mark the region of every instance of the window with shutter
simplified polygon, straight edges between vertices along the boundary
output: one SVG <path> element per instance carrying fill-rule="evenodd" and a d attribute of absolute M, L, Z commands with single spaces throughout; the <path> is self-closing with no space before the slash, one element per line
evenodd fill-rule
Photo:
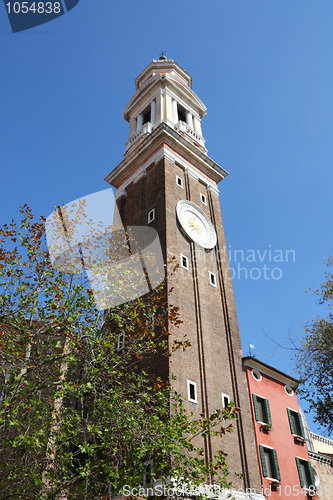
<path fill-rule="evenodd" d="M 288 416 L 291 432 L 292 434 L 296 434 L 295 422 L 293 418 L 292 417 L 292 413 L 290 409 L 288 407 L 287 412 L 288 412 Z"/>
<path fill-rule="evenodd" d="M 310 462 L 307 462 L 308 472 L 309 470 L 310 483 L 310 487 L 312 487 L 316 492 L 315 478 L 313 470 Z"/>
<path fill-rule="evenodd" d="M 301 466 L 301 462 L 299 458 L 297 457 L 296 456 L 296 461 L 298 473 L 300 481 L 300 483 L 301 487 L 305 487 L 305 483 L 304 479 L 303 470 Z"/>
<path fill-rule="evenodd" d="M 256 420 L 259 422 L 264 423 L 270 426 L 271 426 L 271 417 L 269 405 L 269 401 L 267 399 L 260 397 L 255 394 L 252 394 L 254 409 Z"/>
<path fill-rule="evenodd" d="M 315 491 L 316 487 L 315 486 L 315 480 L 314 476 L 310 462 L 307 461 L 296 457 L 296 461 L 298 473 L 300 481 L 300 484 L 302 488 L 311 488 Z"/>
<path fill-rule="evenodd" d="M 265 455 L 264 451 L 265 449 L 261 444 L 259 447 L 261 462 L 263 474 L 264 477 L 266 477 L 268 476 L 267 471 L 265 459 Z"/>
<path fill-rule="evenodd" d="M 265 417 L 265 423 L 268 423 L 266 424 L 271 425 L 271 416 L 270 412 L 269 401 L 266 399 L 264 399 Z"/>
<path fill-rule="evenodd" d="M 274 467 L 274 478 L 277 478 L 275 479 L 279 480 L 281 479 L 280 474 L 279 467 L 278 463 L 276 450 L 272 450 L 272 455 Z"/>
<path fill-rule="evenodd" d="M 266 447 L 262 445 L 259 445 L 259 449 L 261 461 L 263 476 L 270 479 L 274 479 L 278 481 L 281 479 L 280 474 L 276 450 Z"/>
<path fill-rule="evenodd" d="M 297 412 L 287 408 L 288 416 L 291 432 L 293 435 L 300 436 L 304 438 L 305 437 L 304 430 L 301 418 L 301 415 Z"/>
<path fill-rule="evenodd" d="M 254 408 L 255 416 L 255 417 L 258 422 L 260 420 L 259 415 L 257 400 L 257 396 L 254 394 L 252 394 Z"/>
<path fill-rule="evenodd" d="M 314 473 L 310 462 L 307 462 L 308 471 L 309 473 L 310 483 L 310 487 L 311 487 L 315 490 L 316 490 L 315 479 Z"/>
<path fill-rule="evenodd" d="M 302 420 L 301 414 L 299 413 L 297 413 L 298 418 L 299 428 L 300 433 L 299 435 L 303 437 L 304 438 L 305 438 L 305 434 L 303 425 Z"/>
<path fill-rule="evenodd" d="M 265 463 L 268 477 L 273 478 L 274 474 L 273 473 L 273 467 L 271 454 L 271 450 L 270 450 L 266 448 L 264 450 Z"/>

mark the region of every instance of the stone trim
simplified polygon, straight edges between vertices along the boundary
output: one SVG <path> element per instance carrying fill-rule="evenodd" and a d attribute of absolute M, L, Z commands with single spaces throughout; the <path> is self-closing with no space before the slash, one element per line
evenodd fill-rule
<path fill-rule="evenodd" d="M 129 139 L 126 144 L 126 149 L 128 149 L 139 137 L 144 135 L 146 134 L 150 134 L 153 128 L 153 126 L 150 122 L 146 122 L 140 129 L 140 130 Z"/>
<path fill-rule="evenodd" d="M 312 432 L 310 432 L 312 440 L 314 440 L 322 443 L 333 447 L 333 440 L 332 440 L 328 438 L 317 434 Z"/>
<path fill-rule="evenodd" d="M 183 132 L 187 134 L 193 139 L 197 141 L 203 147 L 204 147 L 205 141 L 199 133 L 197 132 L 183 121 L 178 121 L 175 125 L 175 130 L 179 132 Z"/>
<path fill-rule="evenodd" d="M 156 162 L 165 157 L 174 163 L 176 162 L 188 172 L 188 174 L 195 178 L 196 180 L 200 180 L 207 188 L 217 195 L 219 195 L 219 190 L 216 184 L 211 182 L 199 172 L 196 168 L 191 165 L 179 155 L 173 152 L 168 148 L 166 146 L 162 146 L 159 150 L 154 153 L 147 161 L 142 164 L 140 168 L 133 173 L 119 188 L 114 196 L 117 198 L 125 194 L 126 187 L 133 182 L 137 182 L 144 173 L 146 169 L 151 163 Z"/>
<path fill-rule="evenodd" d="M 315 460 L 319 462 L 329 464 L 327 465 L 333 466 L 333 459 L 325 455 L 311 451 L 308 451 L 309 458 Z"/>
<path fill-rule="evenodd" d="M 185 151 L 177 154 L 184 156 L 190 156 L 198 165 L 196 168 L 206 176 L 206 178 L 210 177 L 215 183 L 219 182 L 227 176 L 228 172 L 226 171 L 199 148 L 185 138 L 164 122 L 162 122 L 150 133 L 142 137 L 140 141 L 136 141 L 126 154 L 124 160 L 111 172 L 106 176 L 105 180 L 112 185 L 118 177 L 118 187 L 120 187 L 121 181 L 120 176 L 125 174 L 126 170 L 130 170 L 134 162 L 137 166 L 139 156 L 143 156 L 145 150 L 148 157 L 149 152 L 156 142 L 158 145 L 155 151 L 161 147 L 161 145 L 168 144 L 170 149 L 178 148 Z M 188 162 L 193 160 L 187 160 Z"/>

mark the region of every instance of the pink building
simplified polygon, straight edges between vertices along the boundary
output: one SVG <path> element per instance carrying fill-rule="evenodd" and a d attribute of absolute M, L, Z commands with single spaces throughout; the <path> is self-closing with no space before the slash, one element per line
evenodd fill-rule
<path fill-rule="evenodd" d="M 317 497 L 315 490 L 315 481 L 309 457 L 301 415 L 295 391 L 298 385 L 297 380 L 250 356 L 242 359 L 247 378 L 251 403 L 252 415 L 256 439 L 263 490 L 266 498 L 276 499 Z"/>

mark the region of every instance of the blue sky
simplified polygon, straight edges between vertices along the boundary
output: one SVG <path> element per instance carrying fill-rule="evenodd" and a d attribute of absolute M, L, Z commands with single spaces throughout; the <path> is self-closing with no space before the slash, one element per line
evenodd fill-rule
<path fill-rule="evenodd" d="M 207 106 L 208 112 L 202 124 L 209 155 L 231 174 L 220 184 L 222 211 L 229 250 L 295 250 L 295 261 L 276 265 L 283 271 L 281 279 L 245 279 L 245 273 L 233 281 L 244 353 L 248 354 L 248 343 L 254 343 L 257 357 L 290 374 L 294 374 L 290 351 L 277 349 L 269 337 L 287 345 L 288 335 L 297 336 L 309 320 L 326 312 L 305 289 L 318 287 L 324 275 L 324 258 L 333 251 L 331 230 L 332 218 L 333 98 L 332 42 L 333 3 L 329 0 L 243 0 L 144 2 L 130 1 L 119 3 L 108 0 L 82 0 L 70 13 L 44 25 L 16 34 L 11 32 L 4 5 L 0 4 L 0 42 L 1 94 L 0 98 L 1 184 L 0 224 L 17 215 L 19 204 L 28 203 L 36 214 L 49 215 L 55 206 L 108 187 L 103 179 L 122 159 L 129 129 L 122 117 L 122 111 L 134 91 L 134 78 L 163 49 L 192 75 L 194 89 Z M 249 272 L 252 267 L 262 267 L 263 263 L 245 264 Z M 277 264 L 264 261 L 271 269 Z"/>

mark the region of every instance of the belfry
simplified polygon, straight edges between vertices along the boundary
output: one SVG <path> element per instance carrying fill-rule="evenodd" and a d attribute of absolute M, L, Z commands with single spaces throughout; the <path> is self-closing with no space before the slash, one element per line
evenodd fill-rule
<path fill-rule="evenodd" d="M 159 59 L 153 60 L 135 80 L 136 91 L 124 110 L 124 118 L 129 124 L 129 135 L 123 160 L 105 179 L 117 189 L 116 197 L 123 225 L 151 226 L 158 232 L 165 261 L 175 256 L 180 266 L 168 282 L 168 287 L 174 287 L 169 301 L 178 308 L 182 323 L 174 335 L 185 334 L 191 345 L 190 349 L 176 351 L 167 362 L 166 370 L 175 376 L 174 387 L 183 397 L 187 409 L 197 417 L 203 412 L 208 415 L 216 408 L 232 401 L 241 408 L 235 431 L 222 437 L 207 435 L 204 445 L 206 460 L 210 459 L 216 450 L 221 449 L 228 454 L 227 463 L 232 473 L 230 477 L 234 488 L 252 488 L 258 492 L 262 489 L 246 377 L 242 367 L 242 351 L 220 207 L 218 183 L 229 174 L 208 156 L 201 124 L 207 108 L 192 89 L 192 77 L 173 60 L 162 55 Z M 250 498 L 264 498 L 258 494 Z"/>

